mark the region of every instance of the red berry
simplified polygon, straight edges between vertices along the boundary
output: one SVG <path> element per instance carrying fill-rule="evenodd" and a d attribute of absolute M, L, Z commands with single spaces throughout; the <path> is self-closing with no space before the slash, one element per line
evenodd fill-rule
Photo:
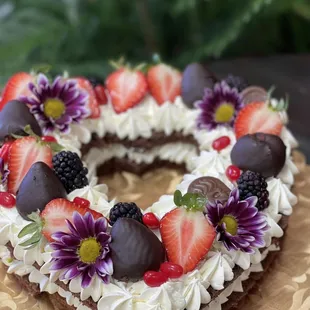
<path fill-rule="evenodd" d="M 143 223 L 151 229 L 155 229 L 159 228 L 160 223 L 158 219 L 155 215 L 154 213 L 150 212 L 143 215 Z"/>
<path fill-rule="evenodd" d="M 163 262 L 160 267 L 160 271 L 164 273 L 170 278 L 175 279 L 181 277 L 183 274 L 183 267 L 177 264 L 176 264 L 169 262 Z"/>
<path fill-rule="evenodd" d="M 240 169 L 237 166 L 231 165 L 227 167 L 226 171 L 226 175 L 229 179 L 229 180 L 233 182 L 238 180 L 241 174 L 241 173 Z"/>
<path fill-rule="evenodd" d="M 226 148 L 231 142 L 230 138 L 227 136 L 223 136 L 213 141 L 212 145 L 213 149 L 219 152 L 220 151 Z"/>
<path fill-rule="evenodd" d="M 90 206 L 90 201 L 86 199 L 79 197 L 75 197 L 73 201 L 73 203 L 77 205 L 82 207 L 89 208 Z"/>
<path fill-rule="evenodd" d="M 9 155 L 11 147 L 14 141 L 12 140 L 13 141 L 8 141 L 4 143 L 0 150 L 0 157 L 4 160 L 2 161 L 7 162 Z"/>
<path fill-rule="evenodd" d="M 146 284 L 151 287 L 158 287 L 168 281 L 168 277 L 165 273 L 161 272 L 151 271 L 147 271 L 144 275 L 143 279 Z"/>
<path fill-rule="evenodd" d="M 104 105 L 108 103 L 108 99 L 106 94 L 105 89 L 103 85 L 97 85 L 96 87 L 95 85 L 94 91 L 96 95 L 97 100 L 100 105 Z"/>
<path fill-rule="evenodd" d="M 6 208 L 11 208 L 15 206 L 16 202 L 15 197 L 11 194 L 7 192 L 0 192 L 0 205 Z"/>
<path fill-rule="evenodd" d="M 57 142 L 56 138 L 52 136 L 44 136 L 40 139 L 42 139 L 42 141 L 50 143 L 55 142 Z"/>

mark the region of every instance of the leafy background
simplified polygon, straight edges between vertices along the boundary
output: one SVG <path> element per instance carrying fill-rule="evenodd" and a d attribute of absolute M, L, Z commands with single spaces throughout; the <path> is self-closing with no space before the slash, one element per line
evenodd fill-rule
<path fill-rule="evenodd" d="M 159 53 L 164 60 L 182 68 L 188 63 L 194 61 L 208 61 L 219 58 L 268 55 L 278 53 L 302 53 L 310 50 L 310 0 L 130 0 L 0 0 L 0 84 L 3 84 L 9 75 L 16 71 L 27 70 L 41 63 L 49 63 L 55 73 L 65 69 L 72 73 L 105 76 L 111 69 L 107 61 L 124 56 L 133 63 L 150 60 L 155 52 Z"/>

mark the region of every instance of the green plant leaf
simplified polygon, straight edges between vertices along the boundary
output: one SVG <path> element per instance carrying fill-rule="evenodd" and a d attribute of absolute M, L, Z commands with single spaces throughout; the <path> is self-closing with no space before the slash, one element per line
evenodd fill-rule
<path fill-rule="evenodd" d="M 19 238 L 21 238 L 27 235 L 32 234 L 38 230 L 39 228 L 38 224 L 35 222 L 33 222 L 31 223 L 26 226 L 19 232 L 18 237 Z"/>
<path fill-rule="evenodd" d="M 176 190 L 174 194 L 174 202 L 176 206 L 182 206 L 183 202 L 182 193 L 178 190 Z"/>
<path fill-rule="evenodd" d="M 31 246 L 36 244 L 41 240 L 42 236 L 42 235 L 40 231 L 36 231 L 28 240 L 20 244 L 19 245 L 23 247 Z"/>

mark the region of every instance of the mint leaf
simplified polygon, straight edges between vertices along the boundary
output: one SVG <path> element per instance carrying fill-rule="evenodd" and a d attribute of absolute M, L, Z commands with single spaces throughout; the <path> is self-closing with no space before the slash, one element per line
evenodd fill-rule
<path fill-rule="evenodd" d="M 27 235 L 32 234 L 39 230 L 39 227 L 37 223 L 35 222 L 33 222 L 31 223 L 26 226 L 19 232 L 18 237 L 19 238 L 21 238 Z"/>
<path fill-rule="evenodd" d="M 174 202 L 176 206 L 181 206 L 183 205 L 183 201 L 182 194 L 179 190 L 176 190 L 174 194 Z"/>

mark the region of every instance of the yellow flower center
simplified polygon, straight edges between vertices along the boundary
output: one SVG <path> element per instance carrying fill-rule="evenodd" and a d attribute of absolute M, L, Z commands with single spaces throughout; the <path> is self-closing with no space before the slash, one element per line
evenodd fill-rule
<path fill-rule="evenodd" d="M 54 119 L 57 119 L 61 117 L 65 111 L 65 105 L 61 100 L 53 98 L 49 98 L 51 99 L 47 99 L 44 103 L 44 114 L 48 117 L 50 117 Z"/>
<path fill-rule="evenodd" d="M 220 224 L 226 223 L 226 231 L 232 235 L 236 235 L 237 234 L 238 224 L 235 218 L 229 215 L 225 215 L 220 222 Z"/>
<path fill-rule="evenodd" d="M 82 262 L 85 263 L 95 263 L 96 260 L 100 254 L 101 249 L 101 245 L 99 244 L 95 238 L 90 238 L 82 241 L 79 248 L 78 253 Z"/>
<path fill-rule="evenodd" d="M 215 112 L 215 121 L 218 123 L 226 123 L 230 121 L 231 121 L 235 111 L 234 106 L 229 103 L 224 103 L 220 105 Z"/>

